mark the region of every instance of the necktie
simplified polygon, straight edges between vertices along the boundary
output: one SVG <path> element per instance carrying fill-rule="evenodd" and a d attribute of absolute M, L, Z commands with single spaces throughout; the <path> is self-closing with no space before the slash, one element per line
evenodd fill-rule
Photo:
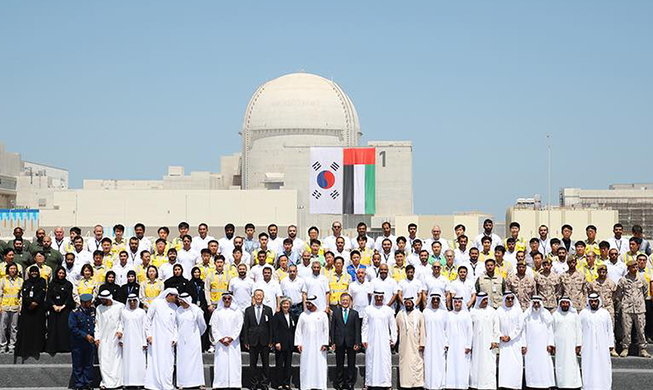
<path fill-rule="evenodd" d="M 259 306 L 257 306 L 256 310 L 256 314 L 257 324 L 260 324 L 261 314 L 261 307 Z"/>
<path fill-rule="evenodd" d="M 348 315 L 348 311 L 346 308 L 344 311 L 344 321 L 345 325 L 347 323 Z"/>

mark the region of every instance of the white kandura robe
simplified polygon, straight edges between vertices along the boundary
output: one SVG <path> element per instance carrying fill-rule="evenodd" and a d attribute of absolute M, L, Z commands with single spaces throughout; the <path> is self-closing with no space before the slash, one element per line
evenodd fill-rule
<path fill-rule="evenodd" d="M 490 348 L 492 343 L 498 343 L 500 334 L 498 317 L 495 309 L 489 306 L 482 308 L 475 308 L 470 311 L 472 322 L 473 335 L 472 340 L 472 350 L 470 376 L 470 387 L 478 389 L 496 389 L 496 354 L 495 350 Z"/>
<path fill-rule="evenodd" d="M 396 343 L 397 337 L 397 331 L 396 322 L 393 309 L 386 305 L 377 306 L 371 305 L 366 308 L 362 323 L 361 334 L 362 343 L 367 343 L 367 347 L 365 351 L 365 385 L 368 387 L 392 387 L 392 373 L 391 350 L 390 343 Z"/>
<path fill-rule="evenodd" d="M 148 346 L 147 357 L 147 364 L 145 384 L 145 389 L 160 390 L 170 390 L 174 389 L 173 382 L 173 376 L 175 360 L 173 342 L 177 341 L 178 332 L 177 330 L 176 313 L 177 305 L 168 302 L 163 298 L 157 298 L 152 303 L 148 309 L 146 323 L 146 336 L 152 337 L 152 344 Z"/>
<path fill-rule="evenodd" d="M 576 353 L 575 348 L 582 345 L 582 336 L 580 323 L 580 319 L 576 311 L 572 312 L 570 307 L 570 311 L 564 313 L 560 308 L 553 313 L 553 324 L 555 349 L 555 369 L 556 383 L 558 388 L 582 388 L 582 383 L 580 369 Z"/>
<path fill-rule="evenodd" d="M 329 334 L 329 320 L 327 314 L 323 311 L 316 310 L 315 312 L 306 311 L 300 314 L 297 324 L 295 335 L 295 345 L 303 347 L 300 356 L 300 389 L 327 389 L 327 352 L 321 350 L 321 346 L 327 346 L 329 342 L 328 338 Z"/>
<path fill-rule="evenodd" d="M 415 309 L 409 313 L 405 310 L 400 311 L 397 315 L 396 319 L 399 338 L 399 377 L 400 387 L 406 388 L 419 387 L 424 387 L 424 360 L 423 353 L 419 351 L 419 347 L 424 347 L 425 343 L 425 333 L 424 318 L 422 314 L 419 310 Z"/>
<path fill-rule="evenodd" d="M 441 309 L 433 310 L 430 306 L 423 311 L 425 326 L 425 344 L 424 355 L 425 377 L 424 388 L 429 389 L 441 389 L 445 388 L 446 356 L 445 349 L 448 345 L 446 326 L 449 314 L 446 309 Z"/>
<path fill-rule="evenodd" d="M 545 308 L 541 307 L 539 311 L 535 311 L 527 310 L 525 317 L 524 328 L 524 336 L 527 349 L 524 359 L 526 385 L 531 388 L 549 388 L 555 386 L 554 368 L 551 356 L 546 347 L 554 345 L 554 339 L 551 314 Z"/>
<path fill-rule="evenodd" d="M 188 308 L 178 307 L 176 317 L 178 333 L 177 351 L 177 387 L 183 388 L 204 386 L 205 384 L 202 354 L 201 337 L 207 329 L 203 312 L 197 305 L 191 303 Z"/>
<path fill-rule="evenodd" d="M 123 332 L 122 342 L 123 370 L 123 386 L 143 386 L 145 382 L 146 362 L 146 350 L 143 349 L 147 344 L 145 332 L 145 324 L 146 312 L 140 308 L 133 310 L 126 308 L 122 310 L 121 317 Z"/>
<path fill-rule="evenodd" d="M 522 333 L 524 320 L 524 314 L 520 307 L 514 306 L 507 308 L 503 306 L 497 309 L 497 313 L 499 320 L 500 336 L 506 336 L 510 337 L 510 341 L 506 342 L 500 341 L 499 346 L 500 348 L 499 361 L 498 387 L 503 388 L 518 389 L 522 388 L 524 362 L 523 364 L 522 346 L 524 346 L 524 338 Z"/>
<path fill-rule="evenodd" d="M 612 388 L 612 370 L 610 352 L 610 348 L 614 347 L 614 336 L 611 318 L 609 312 L 602 308 L 596 311 L 592 311 L 589 307 L 579 313 L 580 318 L 582 337 L 581 362 L 583 375 L 583 390 L 608 390 Z"/>
<path fill-rule="evenodd" d="M 446 335 L 449 345 L 447 356 L 447 361 L 445 387 L 449 389 L 468 389 L 471 363 L 471 354 L 466 354 L 464 349 L 471 349 L 472 337 L 473 337 L 471 316 L 468 310 L 461 309 L 461 311 L 453 311 L 449 312 L 448 319 L 446 326 Z"/>
<path fill-rule="evenodd" d="M 243 312 L 237 308 L 232 307 L 228 308 L 222 307 L 212 313 L 210 321 L 210 327 L 213 338 L 215 340 L 214 373 L 213 388 L 242 388 L 242 377 L 240 339 L 240 335 L 244 320 Z M 227 347 L 218 341 L 226 337 L 230 337 L 232 341 Z"/>
<path fill-rule="evenodd" d="M 122 303 L 114 301 L 111 306 L 99 305 L 96 310 L 96 316 L 95 337 L 101 341 L 98 350 L 98 358 L 100 366 L 101 380 L 101 386 L 108 388 L 122 387 L 123 383 L 122 350 L 119 345 L 120 340 L 116 336 L 116 332 L 122 332 L 122 328 L 120 320 L 120 316 L 124 306 Z"/>

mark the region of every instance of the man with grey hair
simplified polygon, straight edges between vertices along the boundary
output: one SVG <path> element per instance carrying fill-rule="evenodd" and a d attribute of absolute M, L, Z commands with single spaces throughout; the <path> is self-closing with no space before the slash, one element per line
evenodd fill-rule
<path fill-rule="evenodd" d="M 311 268 L 312 272 L 310 276 L 304 279 L 305 285 L 304 293 L 308 296 L 316 296 L 315 304 L 319 310 L 325 311 L 329 312 L 329 306 L 328 304 L 330 296 L 330 289 L 328 280 L 321 272 L 322 269 L 319 260 L 312 261 Z"/>
<path fill-rule="evenodd" d="M 65 236 L 65 232 L 62 227 L 58 226 L 59 227 L 54 228 L 53 233 L 54 231 L 54 237 L 52 241 L 52 248 L 57 251 L 61 253 L 62 257 L 67 252 L 66 249 L 68 243 Z"/>
<path fill-rule="evenodd" d="M 432 250 L 432 246 L 434 242 L 439 242 L 441 245 L 441 251 L 443 252 L 450 248 L 447 240 L 441 237 L 442 231 L 440 225 L 434 225 L 431 230 L 432 236 L 424 241 L 424 248 L 429 251 L 431 255 L 433 254 Z"/>
<path fill-rule="evenodd" d="M 102 250 L 101 243 L 104 236 L 104 231 L 103 226 L 98 224 L 94 226 L 93 231 L 93 237 L 87 240 L 86 246 L 86 250 L 92 253 L 96 250 Z"/>

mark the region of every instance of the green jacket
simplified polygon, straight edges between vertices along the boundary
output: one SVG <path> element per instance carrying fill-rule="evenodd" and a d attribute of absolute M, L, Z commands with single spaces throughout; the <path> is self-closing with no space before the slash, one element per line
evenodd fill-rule
<path fill-rule="evenodd" d="M 45 264 L 52 268 L 53 274 L 57 269 L 63 262 L 63 257 L 60 252 L 50 248 L 47 250 L 43 250 L 45 257 Z"/>

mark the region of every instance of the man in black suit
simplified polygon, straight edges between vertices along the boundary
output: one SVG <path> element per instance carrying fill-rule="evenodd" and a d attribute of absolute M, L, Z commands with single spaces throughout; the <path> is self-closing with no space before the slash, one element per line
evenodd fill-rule
<path fill-rule="evenodd" d="M 273 316 L 271 328 L 272 332 L 272 341 L 275 351 L 275 356 L 278 379 L 278 389 L 290 389 L 291 370 L 292 362 L 292 355 L 294 348 L 294 338 L 296 323 L 290 312 L 292 302 L 289 297 L 283 296 L 280 300 L 280 308 L 282 309 Z"/>
<path fill-rule="evenodd" d="M 244 316 L 244 322 L 241 335 L 241 340 L 245 349 L 249 350 L 250 367 L 252 374 L 250 389 L 254 390 L 258 389 L 267 390 L 269 385 L 269 353 L 272 345 L 271 332 L 271 326 L 273 313 L 270 307 L 263 304 L 264 294 L 263 290 L 257 289 L 253 295 L 254 304 L 246 308 Z M 257 366 L 259 355 L 262 363 L 262 369 L 258 371 Z"/>
<path fill-rule="evenodd" d="M 351 302 L 351 296 L 347 293 L 342 293 L 340 300 L 340 305 L 336 307 L 333 311 L 330 327 L 330 337 L 332 349 L 335 348 L 336 360 L 336 379 L 334 382 L 334 388 L 340 390 L 353 390 L 357 376 L 355 363 L 356 353 L 359 349 L 361 344 L 361 320 L 357 311 L 350 308 Z M 345 354 L 347 357 L 347 370 L 345 371 L 344 366 Z"/>

